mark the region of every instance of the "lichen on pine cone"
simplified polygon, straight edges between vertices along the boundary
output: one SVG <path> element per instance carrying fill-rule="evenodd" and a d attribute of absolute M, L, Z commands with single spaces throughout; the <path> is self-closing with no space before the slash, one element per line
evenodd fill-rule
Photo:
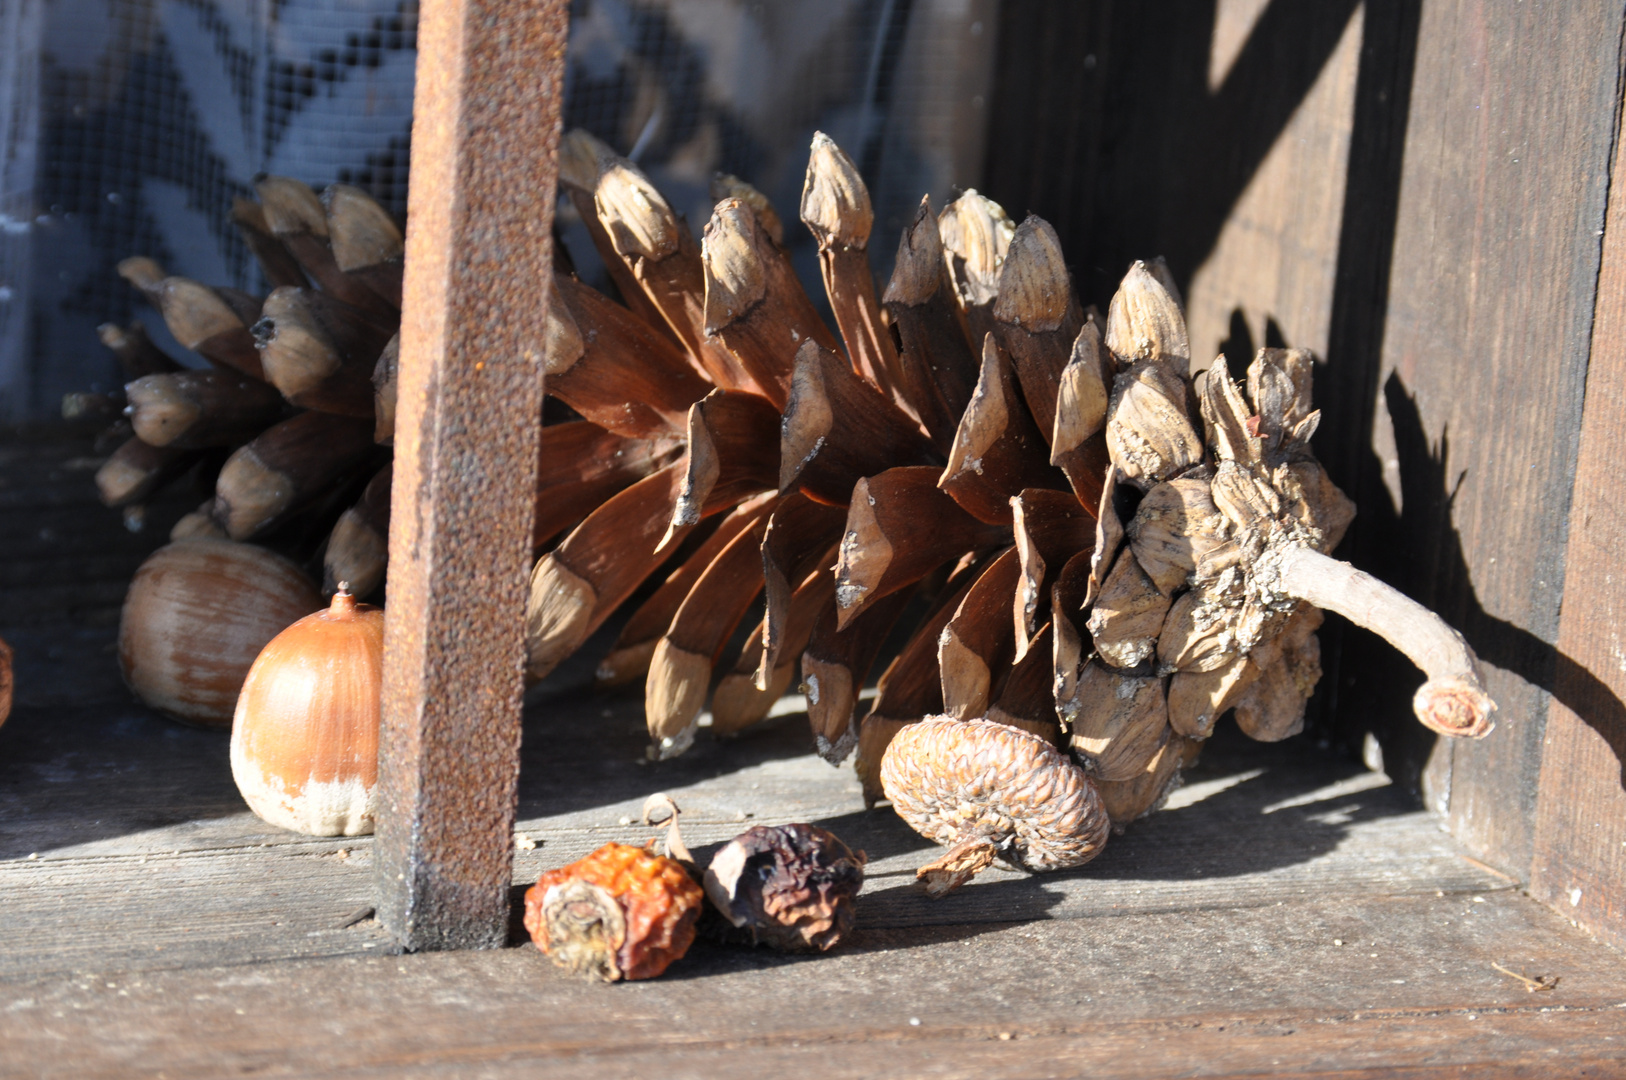
<path fill-rule="evenodd" d="M 603 981 L 654 979 L 685 954 L 693 941 L 704 898 L 701 889 L 677 860 L 630 845 L 610 843 L 572 864 L 544 872 L 525 894 L 524 925 L 538 948 L 571 973 Z"/>

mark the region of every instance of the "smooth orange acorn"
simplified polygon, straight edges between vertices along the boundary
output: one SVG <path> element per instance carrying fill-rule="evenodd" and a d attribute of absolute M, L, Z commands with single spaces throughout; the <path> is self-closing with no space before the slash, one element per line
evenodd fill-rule
<path fill-rule="evenodd" d="M 230 756 L 234 780 L 249 807 L 266 822 L 309 835 L 359 835 L 373 832 L 380 715 L 384 614 L 383 609 L 358 603 L 342 582 L 328 609 L 300 619 L 274 638 L 254 661 L 239 697 L 233 723 Z"/>

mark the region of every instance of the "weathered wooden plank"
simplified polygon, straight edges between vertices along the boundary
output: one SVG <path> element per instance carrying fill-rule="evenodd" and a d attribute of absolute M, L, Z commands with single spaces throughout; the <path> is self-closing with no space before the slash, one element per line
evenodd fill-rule
<path fill-rule="evenodd" d="M 1617 1076 L 1626 1066 L 1621 1030 L 1626 977 L 1598 946 L 1526 897 L 1496 893 L 1480 904 L 1462 897 L 1361 901 L 1326 898 L 1247 911 L 1145 915 L 1013 925 L 868 932 L 857 945 L 799 961 L 759 951 L 699 946 L 664 979 L 607 987 L 571 981 L 528 946 L 496 952 L 355 958 L 0 983 L 0 1054 L 43 1077 L 165 1076 L 574 1076 L 762 1077 L 816 1070 L 820 1076 L 929 1075 L 973 1076 L 1368 1075 L 1530 1075 L 1536 1069 Z M 1491 964 L 1562 979 L 1557 990 L 1534 995 Z"/>
<path fill-rule="evenodd" d="M 407 949 L 496 946 L 505 935 L 522 685 L 522 624 L 542 397 L 541 373 L 568 5 L 561 0 L 429 0 L 421 10 L 391 520 L 376 879 L 381 920 Z"/>
<path fill-rule="evenodd" d="M 730 741 L 702 737 L 690 753 L 669 762 L 648 763 L 640 693 L 593 697 L 588 692 L 596 651 L 591 647 L 537 691 L 528 711 L 517 829 L 538 847 L 515 852 L 511 881 L 521 886 L 609 841 L 641 842 L 651 833 L 636 821 L 648 793 L 666 789 L 684 809 L 685 832 L 699 856 L 753 824 L 814 820 L 868 852 L 871 860 L 860 918 L 870 928 L 990 923 L 1022 919 L 1072 919 L 1160 911 L 1258 908 L 1320 896 L 1487 895 L 1512 884 L 1463 858 L 1460 846 L 1383 778 L 1295 743 L 1260 746 L 1225 728 L 1166 809 L 1113 838 L 1102 857 L 1077 872 L 1033 877 L 995 870 L 944 902 L 926 902 L 912 876 L 932 848 L 886 809 L 865 813 L 856 779 L 811 754 L 806 716 L 794 713 Z M 314 840 L 267 826 L 245 810 L 230 779 L 223 733 L 181 727 L 134 706 L 65 708 L 25 704 L 0 732 L 0 857 L 0 909 L 6 912 L 7 948 L 0 951 L 0 979 L 79 970 L 136 970 L 307 957 L 359 950 L 377 935 L 334 931 L 330 923 L 365 903 L 375 845 L 367 838 Z M 80 665 L 112 664 L 91 649 Z"/>
<path fill-rule="evenodd" d="M 1430 794 L 1459 836 L 1490 862 L 1526 880 L 1531 862 L 1537 773 L 1554 663 L 1572 471 L 1576 453 L 1614 122 L 1623 11 L 1619 7 L 1527 5 L 1453 0 L 1421 8 L 1380 361 L 1370 391 L 1379 397 L 1374 430 L 1359 434 L 1370 455 L 1352 491 L 1361 509 L 1348 540 L 1353 560 L 1428 605 L 1461 630 L 1489 668 L 1487 686 L 1500 704 L 1498 731 L 1482 742 L 1437 747 Z M 1350 633 L 1338 692 L 1345 723 L 1377 725 L 1396 774 L 1409 772 L 1403 759 L 1433 741 L 1417 735 L 1404 704 L 1417 682 L 1392 652 L 1366 635 Z"/>
<path fill-rule="evenodd" d="M 1626 544 L 1626 508 L 1621 501 L 1621 463 L 1626 460 L 1626 140 L 1617 136 L 1599 276 L 1565 568 L 1565 599 L 1560 622 L 1552 702 L 1548 716 L 1541 767 L 1531 891 L 1619 946 L 1626 946 L 1626 742 L 1626 663 L 1619 631 L 1626 616 L 1626 578 L 1618 565 Z"/>

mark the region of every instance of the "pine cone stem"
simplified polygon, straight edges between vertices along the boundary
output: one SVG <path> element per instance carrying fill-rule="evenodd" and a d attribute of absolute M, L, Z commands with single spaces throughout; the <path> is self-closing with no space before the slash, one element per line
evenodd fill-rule
<path fill-rule="evenodd" d="M 1428 609 L 1362 571 L 1303 546 L 1293 545 L 1280 551 L 1278 581 L 1283 592 L 1339 614 L 1384 638 L 1411 659 L 1429 678 L 1414 696 L 1413 705 L 1418 719 L 1432 730 L 1447 736 L 1481 738 L 1493 730 L 1495 704 L 1483 688 L 1477 659 L 1463 636 Z"/>

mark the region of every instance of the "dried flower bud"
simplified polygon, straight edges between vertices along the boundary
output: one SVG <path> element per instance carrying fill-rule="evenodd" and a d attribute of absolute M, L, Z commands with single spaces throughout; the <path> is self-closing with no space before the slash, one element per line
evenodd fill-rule
<path fill-rule="evenodd" d="M 841 840 L 827 830 L 808 824 L 792 824 L 774 827 L 756 826 L 727 843 L 715 856 L 704 874 L 704 890 L 714 905 L 737 928 L 748 931 L 753 940 L 786 951 L 826 951 L 851 933 L 855 915 L 854 898 L 863 885 L 864 853 L 854 854 Z"/>
<path fill-rule="evenodd" d="M 605 981 L 646 979 L 658 976 L 691 946 L 702 905 L 702 891 L 678 861 L 629 845 L 610 843 L 573 864 L 544 872 L 526 894 L 524 924 L 539 949 L 574 974 Z"/>

